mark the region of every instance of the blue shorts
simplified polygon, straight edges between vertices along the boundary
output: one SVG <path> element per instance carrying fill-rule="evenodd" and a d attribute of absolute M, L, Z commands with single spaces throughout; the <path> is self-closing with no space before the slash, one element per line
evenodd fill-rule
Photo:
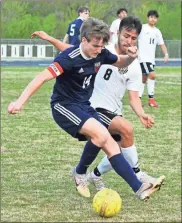
<path fill-rule="evenodd" d="M 83 135 L 79 133 L 80 130 L 85 122 L 90 118 L 94 118 L 100 122 L 102 125 L 102 122 L 99 117 L 96 111 L 88 104 L 81 104 L 77 103 L 62 104 L 61 102 L 57 102 L 57 103 L 51 105 L 52 110 L 52 114 L 55 121 L 59 126 L 69 134 L 75 138 L 77 138 L 81 141 L 84 140 L 85 142 L 86 138 L 84 135 Z"/>

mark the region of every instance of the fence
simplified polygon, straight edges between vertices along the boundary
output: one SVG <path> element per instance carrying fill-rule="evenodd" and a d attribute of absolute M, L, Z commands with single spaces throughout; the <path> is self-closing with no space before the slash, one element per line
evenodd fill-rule
<path fill-rule="evenodd" d="M 22 59 L 26 58 L 33 59 L 33 58 L 38 59 L 49 59 L 53 58 L 58 54 L 58 50 L 54 47 L 48 42 L 43 40 L 37 39 L 1 39 L 1 56 L 2 60 L 13 59 Z M 181 41 L 179 40 L 166 40 L 165 43 L 167 47 L 169 54 L 170 59 L 172 58 L 176 59 L 180 59 L 181 57 Z M 162 58 L 164 57 L 160 47 L 157 47 L 156 54 L 156 58 Z"/>

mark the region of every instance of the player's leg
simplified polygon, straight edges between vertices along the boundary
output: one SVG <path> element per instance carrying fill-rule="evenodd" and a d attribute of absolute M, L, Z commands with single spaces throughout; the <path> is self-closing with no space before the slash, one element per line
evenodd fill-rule
<path fill-rule="evenodd" d="M 86 135 L 90 137 L 91 139 L 85 147 L 83 153 L 87 154 L 87 151 L 91 151 L 91 149 L 95 150 L 97 148 L 98 150 L 102 147 L 108 156 L 110 162 L 113 168 L 130 186 L 139 198 L 144 200 L 149 198 L 150 194 L 156 190 L 153 184 L 142 184 L 137 178 L 132 169 L 128 163 L 121 154 L 118 144 L 114 141 L 106 128 L 100 123 L 96 119 L 92 118 L 88 112 L 85 112 L 83 104 L 80 106 L 76 104 L 66 105 L 62 105 L 61 103 L 57 103 L 52 106 L 52 112 L 54 119 L 58 125 L 68 133 L 74 137 L 76 137 L 77 133 L 79 132 Z M 78 174 L 74 176 L 75 181 L 77 188 L 77 190 L 81 188 L 85 188 L 85 191 L 81 191 L 81 194 L 86 197 L 90 196 L 88 188 L 85 179 L 86 179 L 85 174 Z M 91 163 L 95 158 L 94 156 L 90 158 Z M 82 165 L 84 165 L 84 161 L 83 159 Z"/>
<path fill-rule="evenodd" d="M 154 178 L 150 176 L 146 173 L 141 171 L 140 170 L 138 162 L 138 156 L 136 147 L 134 144 L 133 127 L 131 123 L 127 120 L 120 116 L 115 116 L 111 121 L 110 125 L 109 126 L 109 132 L 113 135 L 117 136 L 116 134 L 120 135 L 122 140 L 121 141 L 122 153 L 134 171 L 139 180 L 143 182 L 156 183 L 161 183 L 164 179 L 163 175 L 159 178 Z M 87 175 L 88 181 L 94 184 L 95 185 L 97 190 L 101 190 L 104 186 L 104 184 L 102 180 L 101 175 L 111 170 L 112 168 L 109 161 L 108 160 L 106 155 L 101 161 L 97 167 L 91 173 Z M 110 117 L 106 117 L 106 112 L 105 115 L 105 119 Z"/>
<path fill-rule="evenodd" d="M 154 67 L 153 70 L 152 68 L 148 76 L 147 86 L 148 90 L 148 95 L 149 99 L 148 100 L 148 104 L 152 107 L 158 107 L 158 103 L 156 102 L 154 98 L 155 88 L 155 83 L 156 75 L 154 71 Z M 152 67 L 154 65 L 151 65 L 151 69 Z"/>
<path fill-rule="evenodd" d="M 147 82 L 149 71 L 147 65 L 147 63 L 143 62 L 144 63 L 140 63 L 141 68 L 142 72 L 142 82 L 140 87 L 139 96 L 141 98 L 142 98 L 144 91 L 146 82 Z"/>
<path fill-rule="evenodd" d="M 100 126 L 103 126 L 96 120 L 91 119 L 87 120 L 80 132 L 81 134 L 85 134 L 91 137 L 92 142 L 94 145 L 93 150 L 95 146 L 102 147 L 106 154 L 112 167 L 118 175 L 120 175 L 130 186 L 139 198 L 144 200 L 148 199 L 151 194 L 159 188 L 160 184 L 158 183 L 153 184 L 151 183 L 143 183 L 139 181 L 130 165 L 129 164 L 121 153 L 118 145 L 114 140 L 106 129 L 104 131 L 100 129 Z M 99 138 L 101 134 L 102 138 Z"/>

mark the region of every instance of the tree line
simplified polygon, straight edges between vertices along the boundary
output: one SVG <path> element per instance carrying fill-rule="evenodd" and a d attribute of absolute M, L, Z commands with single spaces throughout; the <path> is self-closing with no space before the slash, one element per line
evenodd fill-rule
<path fill-rule="evenodd" d="M 29 39 L 31 33 L 37 30 L 43 30 L 57 38 L 63 38 L 67 30 L 68 24 L 76 18 L 77 18 L 77 9 L 81 6 L 87 6 L 90 10 L 90 16 L 103 20 L 110 25 L 113 20 L 117 18 L 116 12 L 119 8 L 123 7 L 128 9 L 128 15 L 134 15 L 140 18 L 142 23 L 146 23 L 147 19 L 146 15 L 149 10 L 156 9 L 160 15 L 157 27 L 162 31 L 164 39 L 173 40 L 181 40 L 181 2 L 173 0 L 174 1 L 161 1 L 139 0 L 113 0 L 112 2 L 108 0 L 74 0 L 76 1 L 67 0 L 1 0 L 1 38 L 12 38 Z"/>

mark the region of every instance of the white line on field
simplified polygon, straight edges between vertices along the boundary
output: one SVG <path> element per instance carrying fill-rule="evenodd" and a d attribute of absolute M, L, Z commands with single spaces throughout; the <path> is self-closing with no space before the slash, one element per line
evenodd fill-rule
<path fill-rule="evenodd" d="M 181 85 L 181 83 L 179 82 L 175 82 L 161 81 L 157 81 L 157 83 L 167 84 L 171 85 L 169 84 L 174 85 Z"/>

